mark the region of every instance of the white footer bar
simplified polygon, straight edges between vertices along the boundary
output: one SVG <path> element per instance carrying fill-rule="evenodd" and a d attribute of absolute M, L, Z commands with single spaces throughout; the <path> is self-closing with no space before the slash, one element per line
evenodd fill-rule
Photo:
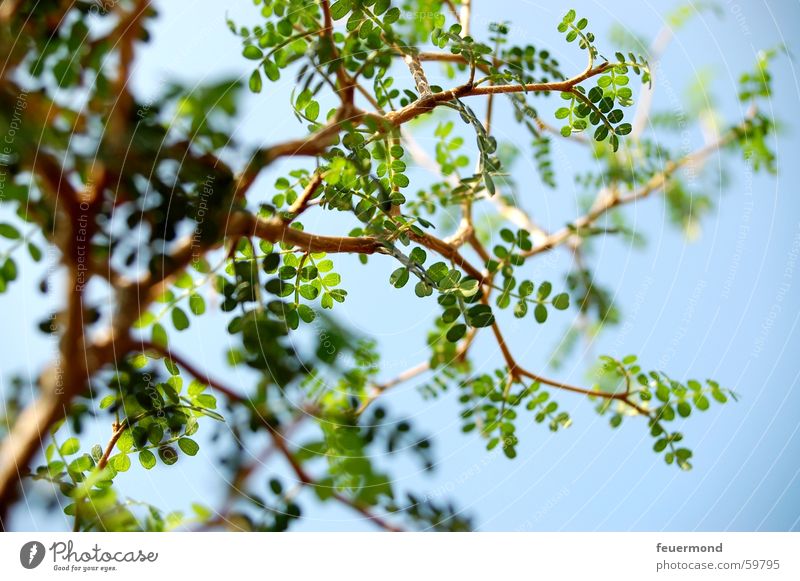
<path fill-rule="evenodd" d="M 251 579 L 256 572 L 259 579 L 313 579 L 357 581 L 363 579 L 414 581 L 432 579 L 612 579 L 626 580 L 673 579 L 800 580 L 800 533 L 403 533 L 299 533 L 277 534 L 245 533 L 165 533 L 161 534 L 109 533 L 58 534 L 54 533 L 0 533 L 0 566 L 4 579 L 100 578 L 120 580 L 146 578 L 163 579 L 195 574 L 201 579 Z"/>

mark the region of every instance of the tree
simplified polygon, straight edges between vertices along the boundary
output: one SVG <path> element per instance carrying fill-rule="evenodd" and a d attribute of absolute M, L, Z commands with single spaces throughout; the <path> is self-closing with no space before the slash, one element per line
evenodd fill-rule
<path fill-rule="evenodd" d="M 666 34 L 649 49 L 622 37 L 618 47 L 599 46 L 588 20 L 571 9 L 555 25 L 565 41 L 553 49 L 513 45 L 507 22 L 471 29 L 471 1 L 407 0 L 256 0 L 263 18 L 254 27 L 228 22 L 253 68 L 249 79 L 187 87 L 172 83 L 155 102 L 143 102 L 129 89 L 129 74 L 156 12 L 145 0 L 35 4 L 8 0 L 0 9 L 3 158 L 2 202 L 0 292 L 15 282 L 21 261 L 37 262 L 52 251 L 64 284 L 41 292 L 62 294 L 63 308 L 42 320 L 41 331 L 58 339 L 58 356 L 29 383 L 18 377 L 4 393 L 0 487 L 3 517 L 18 498 L 19 487 L 44 481 L 44 496 L 60 495 L 76 530 L 159 530 L 189 525 L 283 531 L 302 514 L 294 483 L 326 501 L 344 504 L 384 528 L 470 529 L 470 522 L 453 505 L 395 491 L 392 474 L 370 460 L 377 452 L 408 453 L 430 468 L 432 443 L 406 420 L 391 417 L 378 400 L 395 385 L 434 371 L 424 390 L 429 396 L 459 398 L 464 431 L 484 435 L 487 449 L 516 457 L 516 425 L 533 420 L 558 432 L 572 422 L 553 394 L 591 399 L 614 428 L 627 417 L 652 434 L 654 451 L 669 464 L 689 470 L 693 454 L 671 423 L 736 396 L 715 381 L 683 380 L 619 354 L 601 357 L 593 384 L 571 385 L 524 366 L 503 334 L 503 321 L 515 317 L 531 325 L 565 322 L 567 309 L 577 314 L 564 343 L 595 334 L 621 318 L 608 290 L 598 285 L 589 264 L 593 237 L 640 235 L 625 223 L 624 206 L 661 196 L 674 223 L 691 234 L 712 201 L 694 191 L 684 170 L 697 174 L 714 154 L 741 155 L 755 170 L 776 171 L 768 140 L 775 127 L 758 105 L 770 97 L 769 62 L 777 51 L 763 52 L 754 71 L 741 75 L 739 99 L 749 108 L 746 117 L 710 128 L 706 146 L 682 155 L 657 138 L 687 122 L 673 114 L 651 114 L 652 93 Z M 341 253 L 357 254 L 366 274 L 374 260 L 397 263 L 384 292 L 411 292 L 439 310 L 428 335 L 429 358 L 392 380 L 379 382 L 380 356 L 375 341 L 349 333 L 331 314 L 349 297 L 336 263 Z M 171 465 L 200 451 L 195 432 L 224 425 L 225 463 L 232 484 L 227 505 L 185 516 L 127 502 L 115 485 L 117 473 Z M 561 139 L 580 143 L 593 168 L 577 178 L 595 196 L 578 217 L 552 233 L 537 225 L 509 172 L 517 155 L 532 155 L 539 172 L 525 182 L 545 191 L 557 182 L 550 144 Z M 303 137 L 248 151 L 232 138 L 242 89 L 276 101 L 272 83 L 289 74 L 295 80 L 288 104 L 308 133 Z M 252 384 L 235 388 L 171 345 L 169 339 L 212 311 L 224 313 L 229 363 L 252 371 Z M 264 491 L 248 478 L 258 466 L 247 451 L 261 433 L 269 436 L 271 452 L 291 467 L 292 479 L 272 478 Z M 530 281 L 530 264 L 558 248 L 570 252 L 574 266 L 561 281 Z M 493 110 L 508 106 L 531 137 L 525 149 L 498 142 L 493 130 Z M 302 219 L 312 212 L 348 215 L 360 225 L 337 235 L 304 230 Z M 481 372 L 470 363 L 477 335 L 491 335 L 502 354 L 495 372 Z M 108 441 L 96 444 L 76 435 L 95 413 L 109 424 Z M 583 51 L 587 66 L 579 71 L 563 70 L 554 55 L 562 50 Z M 255 196 L 268 169 L 276 172 L 270 203 Z M 435 152 L 425 151 L 412 136 L 434 126 Z M 477 225 L 472 210 L 480 205 L 496 214 L 490 226 Z M 430 67 L 442 67 L 451 83 L 443 87 L 428 83 Z M 666 30 L 679 27 L 695 9 L 676 10 Z M 315 435 L 301 446 L 288 437 L 300 427 Z M 448 215 L 459 221 L 446 238 Z M 413 168 L 429 168 L 433 179 Z"/>

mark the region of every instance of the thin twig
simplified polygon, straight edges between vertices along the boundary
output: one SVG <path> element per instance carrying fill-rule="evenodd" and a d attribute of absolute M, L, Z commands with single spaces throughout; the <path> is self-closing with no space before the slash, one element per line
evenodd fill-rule
<path fill-rule="evenodd" d="M 343 60 L 341 59 L 333 37 L 333 23 L 330 10 L 330 5 L 329 0 L 320 0 L 320 5 L 323 13 L 324 25 L 321 33 L 329 42 L 332 53 L 332 60 L 337 62 L 336 71 L 337 80 L 341 94 L 342 103 L 352 105 L 354 96 L 354 87 L 346 71 Z"/>
<path fill-rule="evenodd" d="M 651 194 L 663 188 L 677 171 L 683 167 L 701 162 L 732 140 L 735 136 L 735 132 L 731 131 L 719 139 L 678 160 L 667 163 L 663 171 L 653 176 L 639 189 L 626 195 L 607 195 L 603 198 L 597 200 L 592 209 L 586 214 L 574 221 L 572 225 L 557 231 L 548 236 L 544 241 L 525 252 L 523 256 L 533 256 L 549 250 L 567 241 L 575 232 L 590 226 L 598 219 L 612 209 L 647 197 Z"/>
<path fill-rule="evenodd" d="M 295 217 L 302 213 L 307 207 L 310 200 L 314 195 L 322 182 L 322 173 L 317 170 L 312 176 L 309 182 L 300 195 L 290 207 L 288 211 L 293 217 Z"/>
<path fill-rule="evenodd" d="M 127 427 L 127 422 L 124 421 L 119 424 L 114 423 L 112 426 L 112 435 L 101 457 L 98 461 L 97 466 L 98 470 L 102 470 L 106 466 L 115 446 Z"/>

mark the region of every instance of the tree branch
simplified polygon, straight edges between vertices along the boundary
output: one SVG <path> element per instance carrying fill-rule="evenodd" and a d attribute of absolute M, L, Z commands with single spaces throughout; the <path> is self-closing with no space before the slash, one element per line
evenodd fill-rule
<path fill-rule="evenodd" d="M 675 173 L 683 167 L 701 162 L 735 138 L 735 131 L 730 131 L 718 140 L 678 160 L 668 162 L 664 170 L 650 178 L 640 189 L 623 196 L 613 195 L 607 195 L 597 201 L 589 212 L 575 221 L 569 226 L 550 234 L 544 241 L 523 254 L 527 256 L 533 256 L 549 250 L 565 242 L 577 231 L 590 226 L 603 215 L 614 208 L 645 198 L 664 187 Z"/>
<path fill-rule="evenodd" d="M 106 466 L 115 446 L 119 439 L 127 428 L 127 422 L 123 422 L 119 424 L 114 423 L 112 426 L 112 435 L 102 455 L 97 464 L 97 469 L 101 470 L 106 467 Z"/>
<path fill-rule="evenodd" d="M 302 213 L 307 207 L 311 198 L 313 197 L 322 182 L 322 173 L 318 171 L 313 174 L 311 179 L 301 194 L 289 208 L 288 213 L 295 217 Z"/>
<path fill-rule="evenodd" d="M 432 93 L 423 68 L 419 59 L 412 51 L 404 55 L 404 61 L 412 75 L 418 94 L 422 97 L 427 97 Z"/>
<path fill-rule="evenodd" d="M 321 34 L 328 41 L 332 53 L 331 60 L 337 62 L 335 70 L 339 86 L 340 96 L 343 104 L 352 106 L 354 97 L 354 85 L 345 69 L 343 60 L 341 59 L 333 37 L 333 22 L 330 10 L 330 4 L 329 0 L 320 0 L 320 5 L 323 13 L 324 27 Z"/>
<path fill-rule="evenodd" d="M 228 223 L 228 234 L 251 235 L 276 243 L 281 243 L 290 245 L 308 252 L 346 253 L 372 254 L 380 251 L 385 247 L 384 243 L 373 237 L 326 236 L 306 232 L 292 227 L 286 222 L 279 218 L 262 219 L 246 212 L 237 212 L 232 215 Z"/>
<path fill-rule="evenodd" d="M 513 84 L 478 86 L 466 84 L 421 98 L 401 109 L 387 113 L 384 117 L 385 120 L 397 126 L 401 125 L 432 110 L 441 104 L 459 98 L 492 94 L 531 92 L 569 92 L 577 85 L 587 79 L 603 73 L 611 66 L 610 62 L 605 62 L 570 79 L 562 81 L 543 83 Z"/>

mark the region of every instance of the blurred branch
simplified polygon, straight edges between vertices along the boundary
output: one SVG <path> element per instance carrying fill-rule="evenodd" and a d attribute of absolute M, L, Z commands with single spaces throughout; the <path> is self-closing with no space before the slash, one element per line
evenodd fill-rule
<path fill-rule="evenodd" d="M 719 139 L 677 160 L 667 162 L 663 171 L 653 176 L 639 189 L 624 195 L 616 195 L 610 192 L 597 200 L 589 212 L 576 220 L 569 226 L 550 234 L 545 240 L 525 253 L 525 256 L 531 256 L 545 252 L 569 240 L 575 232 L 591 226 L 598 219 L 614 208 L 646 198 L 651 194 L 662 189 L 673 175 L 682 168 L 703 162 L 708 157 L 733 140 L 736 135 L 735 130 L 730 130 Z M 744 128 L 755 111 L 751 111 L 747 119 L 739 128 Z"/>

